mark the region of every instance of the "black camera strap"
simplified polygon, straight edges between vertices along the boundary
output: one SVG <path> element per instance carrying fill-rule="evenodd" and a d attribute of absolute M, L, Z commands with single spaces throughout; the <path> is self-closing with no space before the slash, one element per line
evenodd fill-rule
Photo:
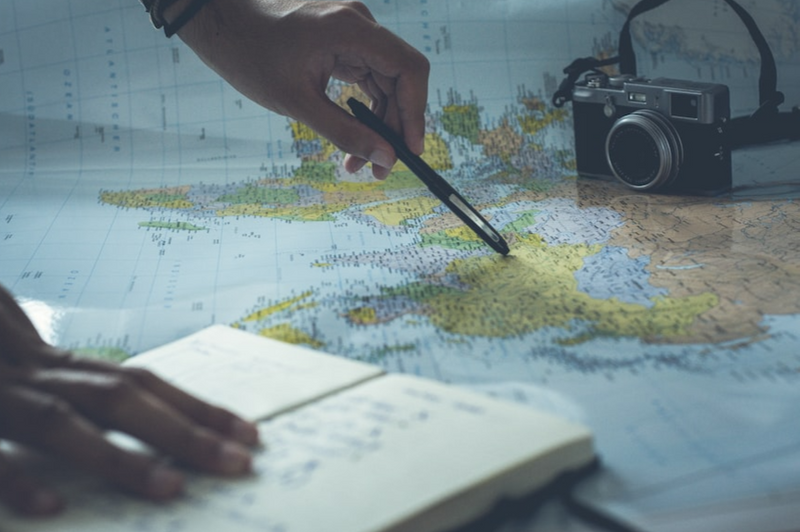
<path fill-rule="evenodd" d="M 777 91 L 777 71 L 774 57 L 766 40 L 751 15 L 734 0 L 725 0 L 742 21 L 748 30 L 759 52 L 761 60 L 761 66 L 759 82 L 759 92 L 760 108 L 778 107 L 784 100 L 783 94 Z M 619 67 L 622 74 L 636 75 L 636 59 L 633 48 L 630 30 L 630 25 L 633 19 L 639 15 L 656 8 L 670 0 L 642 0 L 632 8 L 621 31 L 619 39 Z"/>
<path fill-rule="evenodd" d="M 733 119 L 729 133 L 730 148 L 751 144 L 766 142 L 782 139 L 800 139 L 800 113 L 796 108 L 790 113 L 779 113 L 778 108 L 784 101 L 784 95 L 777 90 L 777 70 L 773 54 L 765 38 L 750 14 L 734 0 L 725 0 L 745 25 L 759 52 L 761 60 L 759 83 L 759 107 L 752 115 Z M 670 0 L 641 0 L 631 8 L 620 34 L 617 56 L 601 60 L 593 57 L 579 58 L 564 69 L 566 77 L 553 97 L 553 105 L 560 107 L 572 99 L 572 91 L 577 80 L 583 73 L 618 63 L 621 74 L 637 75 L 636 60 L 630 30 L 630 23 L 640 15 L 664 4 Z"/>

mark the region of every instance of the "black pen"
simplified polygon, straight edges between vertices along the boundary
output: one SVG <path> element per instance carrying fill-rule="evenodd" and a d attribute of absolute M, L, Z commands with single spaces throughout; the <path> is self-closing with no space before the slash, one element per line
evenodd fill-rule
<path fill-rule="evenodd" d="M 510 250 L 505 240 L 485 219 L 482 215 L 463 198 L 455 189 L 418 156 L 413 153 L 399 136 L 381 120 L 365 105 L 354 98 L 350 98 L 347 103 L 356 118 L 379 134 L 392 145 L 398 158 L 421 180 L 425 183 L 429 190 L 439 199 L 492 248 L 499 253 L 507 255 Z"/>

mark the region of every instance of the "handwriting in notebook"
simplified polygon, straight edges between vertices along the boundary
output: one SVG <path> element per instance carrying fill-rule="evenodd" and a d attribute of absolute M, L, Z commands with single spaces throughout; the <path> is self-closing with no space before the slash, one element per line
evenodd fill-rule
<path fill-rule="evenodd" d="M 388 433 L 412 432 L 435 419 L 441 409 L 464 410 L 462 405 L 444 401 L 428 392 L 407 388 L 403 393 L 410 401 L 389 399 L 354 390 L 326 399 L 259 424 L 266 448 L 255 453 L 253 477 L 245 480 L 231 480 L 190 473 L 187 494 L 182 500 L 163 506 L 152 506 L 135 500 L 124 494 L 98 489 L 87 491 L 72 500 L 71 513 L 91 517 L 90 523 L 99 519 L 112 519 L 117 529 L 129 531 L 166 532 L 196 531 L 198 523 L 225 522 L 242 531 L 291 532 L 291 523 L 280 516 L 274 500 L 278 493 L 309 491 L 309 498 L 325 495 L 312 488 L 315 478 L 336 462 L 352 465 L 384 450 L 384 440 Z"/>

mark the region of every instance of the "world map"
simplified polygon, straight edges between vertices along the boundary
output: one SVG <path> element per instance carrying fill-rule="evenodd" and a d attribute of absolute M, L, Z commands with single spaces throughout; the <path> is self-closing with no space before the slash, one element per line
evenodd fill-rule
<path fill-rule="evenodd" d="M 652 525 L 656 514 L 775 494 L 782 502 L 799 493 L 800 428 L 796 426 L 800 353 L 800 209 L 792 182 L 800 157 L 788 146 L 769 146 L 735 155 L 734 192 L 716 198 L 635 193 L 614 182 L 576 177 L 571 110 L 550 104 L 564 67 L 577 57 L 614 55 L 618 30 L 634 0 L 515 1 L 393 0 L 366 2 L 376 18 L 426 54 L 433 63 L 423 158 L 481 211 L 511 244 L 508 258 L 494 253 L 399 163 L 386 180 L 378 181 L 366 170 L 350 175 L 342 169 L 343 154 L 307 126 L 261 110 L 214 76 L 180 43 L 153 32 L 135 2 L 48 2 L 49 11 L 11 0 L 0 5 L 0 93 L 7 95 L 0 104 L 0 282 L 13 291 L 48 340 L 88 356 L 121 360 L 216 322 L 403 372 L 424 375 L 551 410 L 591 425 L 608 472 L 590 498 L 630 519 Z M 733 116 L 753 110 L 759 59 L 743 28 L 723 0 L 704 2 L 687 24 L 686 1 L 675 0 L 632 26 L 643 75 L 721 82 L 731 86 Z M 745 1 L 773 47 L 787 103 L 800 101 L 797 27 L 800 9 L 794 1 Z M 333 82 L 328 95 L 341 105 L 358 90 Z M 50 47 L 47 35 L 60 35 L 70 46 Z"/>

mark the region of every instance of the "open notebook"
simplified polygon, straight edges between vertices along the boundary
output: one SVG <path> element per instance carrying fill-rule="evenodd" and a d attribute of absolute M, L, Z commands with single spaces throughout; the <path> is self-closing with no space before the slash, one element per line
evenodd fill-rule
<path fill-rule="evenodd" d="M 69 507 L 63 516 L 46 520 L 24 520 L 4 514 L 0 522 L 5 532 L 40 531 L 125 532 L 230 531 L 297 532 L 436 532 L 468 522 L 489 509 L 499 498 L 520 496 L 545 485 L 563 471 L 582 468 L 594 460 L 591 434 L 586 428 L 537 411 L 422 378 L 395 374 L 386 375 L 377 367 L 270 340 L 222 326 L 214 326 L 129 360 L 128 364 L 148 368 L 201 397 L 259 421 L 264 450 L 256 452 L 253 477 L 233 481 L 199 474 L 189 476 L 186 496 L 166 505 L 152 504 L 115 491 L 98 480 L 71 472 L 56 482 L 68 495 Z"/>

